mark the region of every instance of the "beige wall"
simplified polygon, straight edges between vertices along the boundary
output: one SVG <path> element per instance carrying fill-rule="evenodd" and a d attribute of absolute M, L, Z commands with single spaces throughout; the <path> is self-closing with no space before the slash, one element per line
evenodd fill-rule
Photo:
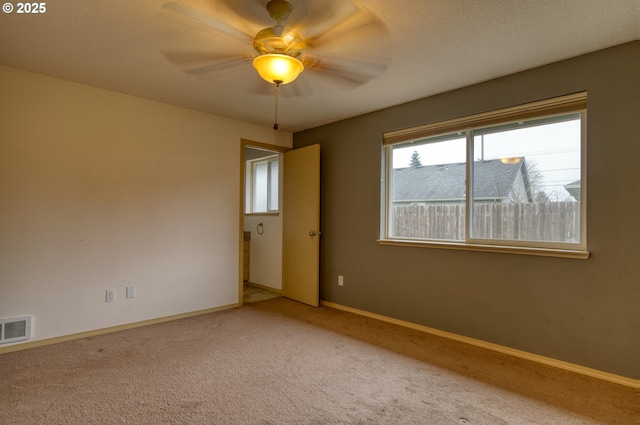
<path fill-rule="evenodd" d="M 320 142 L 322 151 L 322 194 L 321 297 L 325 300 L 636 379 L 640 378 L 640 147 L 638 132 L 640 112 L 640 42 L 634 42 L 336 123 L 294 134 L 294 148 Z M 576 92 L 588 90 L 587 153 L 588 196 L 587 205 L 588 248 L 592 258 L 584 260 L 378 245 L 380 213 L 381 145 L 384 132 L 430 123 Z M 337 275 L 344 275 L 344 286 L 337 286 Z M 423 75 L 414 77 L 429 79 L 429 72 L 426 68 Z"/>
<path fill-rule="evenodd" d="M 41 339 L 238 303 L 240 160 L 241 138 L 290 147 L 290 134 L 70 82 L 0 66 L 0 317 L 33 315 L 33 339 Z M 105 303 L 105 289 L 116 289 L 116 302 Z M 125 300 L 125 287 L 135 285 L 137 297 Z"/>

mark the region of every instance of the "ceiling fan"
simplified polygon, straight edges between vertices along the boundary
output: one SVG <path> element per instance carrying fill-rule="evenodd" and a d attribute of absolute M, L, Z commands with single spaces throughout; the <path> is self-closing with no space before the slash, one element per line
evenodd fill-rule
<path fill-rule="evenodd" d="M 276 130 L 277 126 L 277 95 L 279 86 L 294 82 L 302 73 L 324 77 L 353 86 L 361 85 L 381 75 L 388 66 L 388 29 L 380 19 L 366 9 L 358 6 L 350 0 L 325 0 L 298 2 L 295 12 L 292 3 L 286 0 L 271 0 L 265 5 L 262 1 L 240 2 L 233 0 L 211 0 L 196 7 L 183 1 L 170 1 L 162 6 L 159 16 L 164 20 L 194 28 L 206 28 L 236 42 L 240 42 L 238 52 L 226 53 L 212 51 L 172 50 L 161 52 L 167 59 L 187 73 L 197 77 L 208 78 L 237 67 L 253 66 L 262 79 L 276 86 Z M 313 93 L 309 83 L 302 78 L 295 85 L 292 95 L 307 95 Z M 264 27 L 268 15 L 276 25 Z M 367 55 L 368 49 L 375 53 Z"/>

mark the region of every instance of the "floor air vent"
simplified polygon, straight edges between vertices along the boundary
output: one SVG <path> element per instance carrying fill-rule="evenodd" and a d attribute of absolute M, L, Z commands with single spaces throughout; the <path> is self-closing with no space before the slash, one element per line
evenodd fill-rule
<path fill-rule="evenodd" d="M 31 334 L 31 316 L 23 316 L 12 318 L 0 319 L 0 344 L 13 342 L 30 339 Z"/>

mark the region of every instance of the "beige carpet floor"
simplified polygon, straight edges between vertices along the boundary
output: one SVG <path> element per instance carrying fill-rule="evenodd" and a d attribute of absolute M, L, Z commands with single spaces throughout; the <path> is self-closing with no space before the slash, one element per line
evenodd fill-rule
<path fill-rule="evenodd" d="M 276 298 L 235 309 L 33 349 L 0 355 L 0 424 L 421 424 L 640 424 L 638 390 L 579 375 L 325 307 L 313 308 L 282 298 Z"/>

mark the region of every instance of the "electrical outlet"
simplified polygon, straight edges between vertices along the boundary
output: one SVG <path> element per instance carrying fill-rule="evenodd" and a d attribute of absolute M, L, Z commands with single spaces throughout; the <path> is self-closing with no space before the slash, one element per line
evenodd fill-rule
<path fill-rule="evenodd" d="M 344 280 L 342 275 L 339 275 L 338 278 L 338 284 L 339 286 L 343 286 L 344 284 Z"/>
<path fill-rule="evenodd" d="M 106 292 L 106 297 L 105 301 L 108 302 L 114 302 L 115 300 L 115 290 L 113 289 L 107 289 Z"/>

